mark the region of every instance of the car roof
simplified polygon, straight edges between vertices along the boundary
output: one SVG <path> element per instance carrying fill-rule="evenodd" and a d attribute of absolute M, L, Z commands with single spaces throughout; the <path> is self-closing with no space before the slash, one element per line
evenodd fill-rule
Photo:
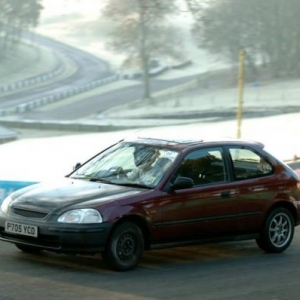
<path fill-rule="evenodd" d="M 178 134 L 165 136 L 159 134 L 155 135 L 140 134 L 128 137 L 123 141 L 129 142 L 133 142 L 152 145 L 161 146 L 165 146 L 178 149 L 183 149 L 188 148 L 199 145 L 204 145 L 202 146 L 211 145 L 226 145 L 230 144 L 255 146 L 260 148 L 264 148 L 264 144 L 260 142 L 256 141 L 245 140 L 228 137 L 220 137 L 212 136 L 204 138 L 205 137 L 201 138 L 195 135 L 194 136 L 184 135 L 176 135 Z"/>

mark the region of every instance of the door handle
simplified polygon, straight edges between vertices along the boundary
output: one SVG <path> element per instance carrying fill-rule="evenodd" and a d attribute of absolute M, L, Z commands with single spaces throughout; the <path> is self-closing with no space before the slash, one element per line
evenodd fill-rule
<path fill-rule="evenodd" d="M 231 191 L 224 191 L 222 192 L 221 192 L 220 196 L 221 194 L 221 198 L 230 198 L 231 194 Z"/>

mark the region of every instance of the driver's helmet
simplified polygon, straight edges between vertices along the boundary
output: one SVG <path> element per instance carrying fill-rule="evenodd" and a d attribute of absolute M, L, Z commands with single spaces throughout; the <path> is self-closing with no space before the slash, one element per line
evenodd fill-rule
<path fill-rule="evenodd" d="M 137 167 L 145 164 L 148 162 L 152 164 L 155 160 L 158 155 L 157 154 L 157 150 L 151 147 L 141 146 L 140 147 L 136 147 L 133 154 L 134 156 L 134 160 L 135 164 Z"/>

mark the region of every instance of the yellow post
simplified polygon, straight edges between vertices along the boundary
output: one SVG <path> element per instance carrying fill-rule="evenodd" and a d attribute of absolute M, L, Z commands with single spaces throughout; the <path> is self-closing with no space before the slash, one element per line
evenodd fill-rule
<path fill-rule="evenodd" d="M 238 80 L 238 98 L 237 117 L 237 138 L 241 138 L 241 125 L 242 121 L 243 105 L 243 98 L 244 78 L 244 55 L 245 57 L 244 51 L 242 48 L 239 53 L 239 61 Z"/>

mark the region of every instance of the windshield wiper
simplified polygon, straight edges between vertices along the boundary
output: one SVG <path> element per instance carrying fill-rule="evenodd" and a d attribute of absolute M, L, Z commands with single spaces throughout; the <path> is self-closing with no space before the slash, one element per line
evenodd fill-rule
<path fill-rule="evenodd" d="M 146 185 L 137 183 L 125 183 L 121 182 L 123 183 L 119 183 L 119 185 L 130 187 L 133 187 L 142 188 L 150 189 L 153 188 Z"/>
<path fill-rule="evenodd" d="M 108 180 L 104 178 L 98 177 L 93 177 L 88 179 L 90 180 L 88 181 L 96 182 L 100 182 L 110 184 L 115 184 L 115 183 Z"/>

